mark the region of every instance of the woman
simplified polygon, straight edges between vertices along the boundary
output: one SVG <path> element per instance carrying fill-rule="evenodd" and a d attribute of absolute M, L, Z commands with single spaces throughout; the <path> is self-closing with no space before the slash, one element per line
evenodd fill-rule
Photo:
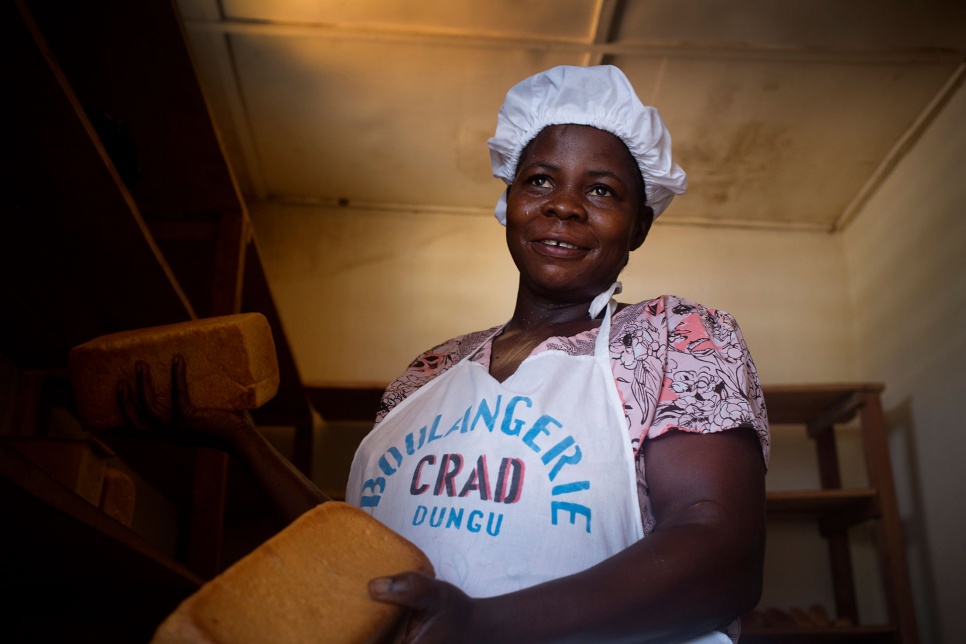
<path fill-rule="evenodd" d="M 685 187 L 684 173 L 670 160 L 670 139 L 655 109 L 642 106 L 624 75 L 616 67 L 557 67 L 525 81 L 509 91 L 490 148 L 495 174 L 509 185 L 495 210 L 520 273 L 515 311 L 506 325 L 454 339 L 424 354 L 386 391 L 375 429 L 363 442 L 354 460 L 346 497 L 421 547 L 435 564 L 437 579 L 409 573 L 371 581 L 374 598 L 412 608 L 406 642 L 559 642 L 730 641 L 737 636 L 735 618 L 759 599 L 764 541 L 764 475 L 768 444 L 767 421 L 754 367 L 732 317 L 668 295 L 629 306 L 613 302 L 619 273 L 646 236 L 652 222 Z M 249 426 L 241 432 L 235 415 L 194 409 L 183 399 L 175 406 L 179 431 L 202 431 L 246 460 L 286 515 L 293 519 L 325 497 Z M 122 385 L 118 400 L 134 424 L 149 425 L 150 375 L 139 373 L 137 405 Z M 183 396 L 185 365 L 177 361 L 173 391 Z"/>
<path fill-rule="evenodd" d="M 767 421 L 753 365 L 731 317 L 670 296 L 628 307 L 611 301 L 630 253 L 642 245 L 653 220 L 685 186 L 684 174 L 670 159 L 670 139 L 655 110 L 643 106 L 618 68 L 558 67 L 526 80 L 509 91 L 490 147 L 495 175 L 509 184 L 496 209 L 520 276 L 514 314 L 505 326 L 451 340 L 421 356 L 387 391 L 377 424 L 355 456 L 347 497 L 424 549 L 436 566 L 437 580 L 409 574 L 372 582 L 373 597 L 413 608 L 411 642 L 678 641 L 722 628 L 759 600 L 763 546 L 763 454 L 767 456 Z M 706 641 L 730 641 L 719 631 Z"/>

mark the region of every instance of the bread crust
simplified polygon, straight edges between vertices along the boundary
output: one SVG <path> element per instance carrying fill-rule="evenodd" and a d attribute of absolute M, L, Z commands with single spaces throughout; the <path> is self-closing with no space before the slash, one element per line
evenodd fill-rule
<path fill-rule="evenodd" d="M 124 425 L 116 400 L 116 388 L 119 381 L 135 382 L 135 365 L 139 360 L 149 367 L 156 404 L 164 409 L 171 407 L 171 365 L 175 355 L 181 355 L 185 360 L 189 394 L 195 407 L 234 410 L 250 410 L 261 406 L 276 394 L 279 384 L 279 370 L 270 325 L 261 313 L 244 313 L 121 332 L 99 337 L 73 348 L 68 356 L 69 372 L 81 421 L 90 429 L 112 429 Z"/>
<path fill-rule="evenodd" d="M 364 512 L 343 502 L 328 502 L 315 507 L 185 600 L 158 628 L 151 644 L 236 644 L 318 642 L 337 644 L 357 644 L 383 642 L 392 634 L 402 615 L 402 608 L 373 600 L 368 593 L 369 580 L 410 570 L 433 575 L 432 564 L 418 548 Z"/>

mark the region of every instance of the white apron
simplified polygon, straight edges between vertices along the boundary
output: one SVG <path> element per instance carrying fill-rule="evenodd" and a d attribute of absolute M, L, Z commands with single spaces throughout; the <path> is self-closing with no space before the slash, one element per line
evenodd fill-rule
<path fill-rule="evenodd" d="M 347 501 L 363 509 L 422 549 L 433 563 L 438 578 L 456 585 L 473 598 L 503 594 L 585 570 L 643 538 L 633 453 L 626 431 L 626 421 L 610 365 L 609 336 L 614 303 L 608 304 L 592 356 L 573 356 L 552 349 L 527 358 L 503 384 L 495 380 L 482 365 L 466 358 L 406 398 L 363 440 L 354 458 L 347 487 Z M 711 633 L 692 642 L 731 642 L 723 633 Z"/>
<path fill-rule="evenodd" d="M 362 442 L 353 461 L 346 500 L 362 508 L 421 548 L 433 563 L 438 578 L 451 582 L 475 598 L 499 595 L 583 570 L 622 550 L 643 537 L 632 450 L 626 432 L 626 422 L 610 365 L 608 346 L 612 306 L 607 306 L 593 356 L 573 356 L 552 349 L 527 358 L 503 384 L 495 380 L 484 367 L 468 357 L 403 400 Z"/>

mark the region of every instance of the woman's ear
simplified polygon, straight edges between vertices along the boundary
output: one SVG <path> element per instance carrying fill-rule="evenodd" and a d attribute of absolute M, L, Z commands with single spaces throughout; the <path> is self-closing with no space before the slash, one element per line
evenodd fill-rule
<path fill-rule="evenodd" d="M 653 211 L 650 207 L 645 205 L 642 208 L 636 223 L 636 227 L 630 249 L 632 251 L 638 249 L 644 242 L 648 234 L 654 219 Z"/>

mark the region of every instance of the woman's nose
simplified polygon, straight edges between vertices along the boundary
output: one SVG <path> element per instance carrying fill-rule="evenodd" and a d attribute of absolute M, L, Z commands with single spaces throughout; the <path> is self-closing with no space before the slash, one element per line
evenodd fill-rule
<path fill-rule="evenodd" d="M 550 196 L 545 205 L 545 214 L 549 216 L 555 216 L 562 220 L 571 219 L 585 220 L 587 216 L 585 205 L 581 195 L 576 190 L 566 187 L 561 187 L 554 191 Z"/>

